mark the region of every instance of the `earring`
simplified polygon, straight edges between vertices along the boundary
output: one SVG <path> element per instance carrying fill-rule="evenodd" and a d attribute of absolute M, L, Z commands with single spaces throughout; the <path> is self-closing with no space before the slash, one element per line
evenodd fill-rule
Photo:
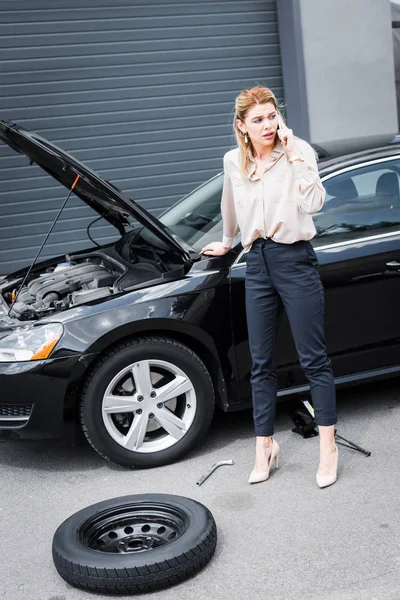
<path fill-rule="evenodd" d="M 248 142 L 248 138 L 247 133 L 245 133 L 244 140 L 247 145 Z"/>

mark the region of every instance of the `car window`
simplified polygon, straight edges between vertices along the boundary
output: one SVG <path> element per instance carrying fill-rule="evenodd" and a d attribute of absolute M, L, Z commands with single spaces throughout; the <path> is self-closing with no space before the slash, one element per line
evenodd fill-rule
<path fill-rule="evenodd" d="M 313 217 L 317 233 L 312 242 L 316 246 L 386 232 L 400 230 L 400 160 L 396 160 L 363 167 L 332 177 L 323 183 L 327 194 L 322 210 Z M 198 251 L 208 243 L 221 240 L 223 227 L 220 206 L 223 181 L 223 175 L 218 175 L 195 190 L 161 215 L 159 219 L 177 235 Z"/>
<path fill-rule="evenodd" d="M 400 161 L 396 160 L 358 168 L 325 180 L 324 185 L 327 193 L 324 205 L 320 212 L 313 216 L 317 234 L 313 242 L 314 246 L 393 231 L 400 229 Z"/>
<path fill-rule="evenodd" d="M 182 239 L 198 251 L 208 243 L 222 240 L 223 225 L 220 207 L 223 182 L 223 175 L 218 175 L 195 190 L 157 218 Z"/>

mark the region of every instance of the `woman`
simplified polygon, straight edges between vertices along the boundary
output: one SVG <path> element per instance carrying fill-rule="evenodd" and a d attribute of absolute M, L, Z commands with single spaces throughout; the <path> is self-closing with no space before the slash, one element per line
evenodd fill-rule
<path fill-rule="evenodd" d="M 335 386 L 330 360 L 327 356 L 324 331 L 324 293 L 318 270 L 318 261 L 310 241 L 316 233 L 312 215 L 322 208 L 326 194 L 319 177 L 314 151 L 308 143 L 294 136 L 292 130 L 286 127 L 278 108 L 276 98 L 270 89 L 260 86 L 242 92 L 236 99 L 234 127 L 238 146 L 224 155 L 224 184 L 221 203 L 223 223 L 223 241 L 208 244 L 200 252 L 206 255 L 219 256 L 228 252 L 236 235 L 241 232 L 242 244 L 247 255 L 245 284 L 247 325 L 252 362 L 251 381 L 256 444 L 255 465 L 249 479 L 249 484 L 268 480 L 273 460 L 278 467 L 279 444 L 273 438 L 277 388 L 275 357 L 275 338 L 282 310 L 286 311 L 301 366 L 309 382 L 320 438 L 320 460 L 316 481 L 319 487 L 331 485 L 337 480 L 338 452 L 334 437 L 334 426 L 337 422 Z"/>

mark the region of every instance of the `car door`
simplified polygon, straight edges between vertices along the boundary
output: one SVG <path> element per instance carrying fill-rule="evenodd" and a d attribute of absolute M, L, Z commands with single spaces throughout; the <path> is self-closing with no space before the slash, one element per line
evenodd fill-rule
<path fill-rule="evenodd" d="M 325 327 L 328 350 L 336 377 L 345 377 L 352 374 L 391 368 L 400 363 L 399 354 L 400 321 L 397 317 L 400 294 L 400 266 L 396 269 L 396 263 L 400 263 L 400 159 L 385 158 L 372 160 L 342 170 L 322 178 L 327 194 L 323 209 L 313 218 L 318 233 L 313 244 L 320 262 L 320 272 L 325 290 Z"/>
<path fill-rule="evenodd" d="M 390 158 L 370 161 L 344 168 L 323 177 L 327 195 L 323 208 L 314 218 L 317 234 L 312 241 L 320 264 L 319 270 L 325 292 L 325 329 L 328 352 L 331 359 L 335 377 L 339 383 L 355 377 L 363 378 L 367 372 L 395 369 L 399 362 L 400 320 L 397 315 L 400 296 L 400 268 L 395 265 L 400 262 L 400 160 Z M 247 338 L 244 301 L 245 254 L 231 269 L 231 289 L 233 326 L 242 396 L 250 397 L 250 375 L 251 361 Z M 283 315 L 277 340 L 278 386 L 282 394 L 286 389 L 307 384 L 306 378 L 299 365 L 287 317 Z"/>

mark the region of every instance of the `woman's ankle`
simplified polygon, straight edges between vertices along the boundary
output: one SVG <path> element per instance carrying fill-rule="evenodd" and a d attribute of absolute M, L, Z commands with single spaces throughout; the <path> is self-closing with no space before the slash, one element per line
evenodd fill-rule
<path fill-rule="evenodd" d="M 332 442 L 320 444 L 320 452 L 321 454 L 335 452 L 336 448 L 336 444 L 335 441 L 332 441 Z"/>
<path fill-rule="evenodd" d="M 256 446 L 257 448 L 262 447 L 265 449 L 269 449 L 272 445 L 273 441 L 271 436 L 256 436 Z"/>

